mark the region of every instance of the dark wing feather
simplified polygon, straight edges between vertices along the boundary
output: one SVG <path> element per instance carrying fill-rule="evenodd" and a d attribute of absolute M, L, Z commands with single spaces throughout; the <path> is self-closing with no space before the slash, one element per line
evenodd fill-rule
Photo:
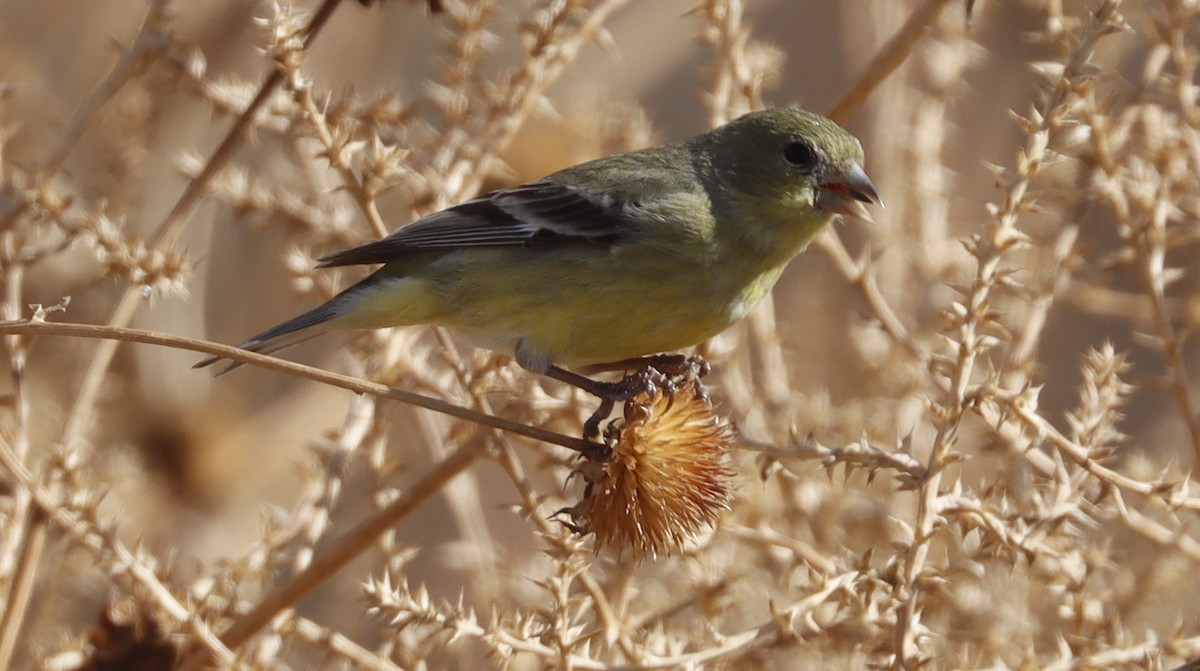
<path fill-rule="evenodd" d="M 512 188 L 492 192 L 425 217 L 399 229 L 385 238 L 336 253 L 321 259 L 321 267 L 384 263 L 394 260 L 399 253 L 412 250 L 480 246 L 527 246 L 571 242 L 586 242 L 596 244 L 614 244 L 620 232 L 620 203 L 594 200 L 573 187 L 543 180 Z"/>

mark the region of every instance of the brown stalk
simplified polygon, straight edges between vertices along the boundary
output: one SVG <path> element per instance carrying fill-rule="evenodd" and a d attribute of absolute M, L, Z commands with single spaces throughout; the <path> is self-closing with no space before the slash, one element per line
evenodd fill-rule
<path fill-rule="evenodd" d="M 125 51 L 102 81 L 80 104 L 72 116 L 58 142 L 38 171 L 39 179 L 48 180 L 57 173 L 99 109 L 114 96 L 142 64 L 147 55 L 160 48 L 163 40 L 161 29 L 167 9 L 166 0 L 155 0 L 149 8 L 132 46 Z M 22 539 L 17 570 L 10 585 L 0 626 L 0 668 L 8 668 L 20 634 L 37 574 L 37 569 L 46 541 L 45 515 L 38 507 L 28 507 L 28 498 L 18 497 L 17 514 L 24 513 L 23 523 L 10 530 L 13 537 Z M 0 224 L 0 230 L 8 230 L 25 213 L 31 201 L 22 198 Z M 64 429 L 63 444 L 73 444 L 75 436 L 70 432 L 76 427 L 69 421 Z M 21 281 L 9 282 L 8 292 L 20 289 Z M 20 302 L 10 295 L 7 306 L 18 306 Z M 98 380 L 89 396 L 93 397 L 100 384 Z M 22 449 L 18 457 L 24 459 L 26 449 Z M 17 390 L 22 386 L 17 375 Z"/>
<path fill-rule="evenodd" d="M 906 60 L 928 29 L 938 18 L 942 10 L 952 0 L 927 0 L 914 11 L 902 27 L 875 56 L 868 65 L 864 74 L 856 82 L 824 115 L 838 123 L 845 123 L 865 102 L 872 92 Z"/>
<path fill-rule="evenodd" d="M 968 391 L 976 365 L 984 347 L 979 344 L 985 328 L 987 304 L 1003 261 L 1019 236 L 1016 226 L 1033 178 L 1037 175 L 1052 135 L 1057 130 L 1052 121 L 1071 95 L 1071 78 L 1080 76 L 1089 61 L 1098 40 L 1106 34 L 1106 27 L 1119 2 L 1112 0 L 1103 0 L 1096 9 L 1050 95 L 1036 108 L 1038 122 L 1028 133 L 1025 148 L 1019 153 L 1017 174 L 1006 190 L 1004 203 L 996 209 L 992 226 L 979 240 L 977 274 L 962 302 L 965 315 L 956 325 L 954 339 L 960 345 L 950 376 L 950 388 L 944 399 L 938 401 L 940 417 L 935 420 L 936 433 L 927 465 L 928 477 L 920 486 L 916 518 L 904 566 L 902 600 L 897 615 L 893 669 L 912 669 L 921 664 L 922 654 L 917 638 L 923 587 L 920 581 L 926 566 L 939 516 L 938 509 L 943 474 L 970 402 Z"/>
<path fill-rule="evenodd" d="M 253 117 L 282 80 L 282 72 L 276 71 L 271 73 L 260 87 L 259 92 L 228 133 L 199 174 L 188 186 L 167 217 L 150 237 L 149 249 L 154 249 L 171 245 L 201 198 L 208 183 L 221 167 L 232 157 Z M 141 33 L 134 45 L 80 107 L 68 125 L 68 131 L 43 167 L 43 174 L 56 172 L 88 125 L 87 120 L 120 89 L 147 51 L 158 43 Z M 86 371 L 57 442 L 67 451 L 73 450 L 89 424 L 96 400 L 118 344 L 114 339 L 99 343 Z M 12 644 L 20 630 L 22 615 L 28 608 L 19 597 L 27 599 L 37 570 L 19 572 L 10 588 L 10 598 L 6 600 L 6 610 L 20 612 L 0 622 L 0 655 L 11 654 Z M 40 509 L 33 508 L 27 521 L 28 537 L 20 563 L 32 567 L 37 567 L 43 549 L 46 519 Z M 123 327 L 131 322 L 141 302 L 142 290 L 141 286 L 129 286 L 122 295 L 108 322 L 110 326 Z M 313 17 L 306 32 L 305 45 L 314 38 L 341 0 L 326 0 Z M 167 2 L 159 0 L 152 5 L 142 28 L 158 25 L 153 20 L 162 20 Z M 0 228 L 6 228 L 22 214 L 17 207 Z M 7 660 L 0 656 L 0 668 L 7 667 Z"/>
<path fill-rule="evenodd" d="M 473 463 L 482 453 L 477 446 L 467 444 L 458 449 L 439 463 L 389 505 L 362 521 L 338 540 L 322 554 L 316 557 L 307 568 L 276 587 L 221 633 L 220 640 L 228 648 L 237 649 L 281 612 L 296 605 L 305 596 L 373 545 L 378 537 L 407 517 L 440 492 L 447 483 Z M 181 671 L 193 671 L 201 667 L 210 659 L 211 651 L 201 647 L 180 662 L 177 668 Z"/>
<path fill-rule="evenodd" d="M 580 451 L 595 448 L 593 443 L 492 416 L 451 404 L 441 400 L 261 354 L 203 340 L 145 330 L 99 325 L 34 321 L 0 322 L 0 334 L 61 336 L 90 338 L 155 345 L 193 351 L 217 356 L 225 359 L 294 375 L 351 391 L 398 401 L 487 426 Z"/>

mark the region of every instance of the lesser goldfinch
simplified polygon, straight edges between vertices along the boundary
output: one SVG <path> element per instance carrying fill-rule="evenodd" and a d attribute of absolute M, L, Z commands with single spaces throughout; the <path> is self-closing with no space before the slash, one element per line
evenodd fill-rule
<path fill-rule="evenodd" d="M 491 192 L 414 221 L 384 238 L 322 258 L 320 267 L 383 264 L 377 271 L 318 307 L 242 342 L 240 348 L 269 354 L 330 330 L 433 324 L 449 327 L 479 346 L 511 353 L 525 370 L 544 374 L 669 352 L 701 343 L 741 318 L 769 292 L 786 266 L 837 213 L 868 218 L 864 203 L 883 204 L 862 166 L 864 153 L 857 139 L 833 122 L 812 112 L 781 108 L 754 112 L 685 141 L 592 160 L 523 185 Z"/>

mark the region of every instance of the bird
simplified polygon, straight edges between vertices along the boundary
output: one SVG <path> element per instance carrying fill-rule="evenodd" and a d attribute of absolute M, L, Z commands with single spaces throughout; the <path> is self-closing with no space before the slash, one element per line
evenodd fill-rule
<path fill-rule="evenodd" d="M 428 324 L 449 327 L 474 345 L 511 354 L 522 368 L 579 386 L 603 398 L 617 392 L 580 372 L 680 350 L 701 343 L 739 320 L 768 294 L 785 268 L 837 214 L 871 220 L 866 205 L 884 205 L 864 168 L 861 142 L 831 120 L 798 108 L 772 108 L 749 113 L 687 140 L 591 160 L 527 183 L 493 191 L 415 220 L 385 237 L 320 258 L 321 268 L 382 264 L 372 274 L 311 310 L 257 334 L 238 346 L 252 352 L 273 353 L 328 331 Z M 214 356 L 195 364 L 198 369 L 221 360 Z M 240 365 L 231 361 L 222 373 Z"/>

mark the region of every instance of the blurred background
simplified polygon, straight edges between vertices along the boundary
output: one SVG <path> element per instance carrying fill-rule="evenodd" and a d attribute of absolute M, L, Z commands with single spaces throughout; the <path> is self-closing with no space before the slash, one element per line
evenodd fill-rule
<path fill-rule="evenodd" d="M 310 113 L 288 92 L 278 93 L 171 244 L 150 252 L 147 243 L 273 66 L 267 48 L 284 12 L 303 15 L 314 3 L 10 0 L 0 4 L 0 202 L 8 319 L 29 316 L 27 305 L 71 303 L 51 320 L 107 324 L 126 291 L 144 291 L 132 326 L 231 344 L 320 302 L 353 276 L 313 269 L 314 259 L 373 235 L 358 202 L 326 158 Z M 529 58 L 542 4 L 522 1 L 451 3 L 444 13 L 419 2 L 342 3 L 297 66 L 327 124 L 348 139 L 350 172 L 381 185 L 372 198 L 389 230 L 473 194 L 452 162 L 495 151 L 499 162 L 475 167 L 482 190 L 527 181 L 584 159 L 697 134 L 743 103 L 795 106 L 830 110 L 922 3 L 855 0 L 627 3 L 604 22 L 604 38 L 585 40 L 509 134 L 486 135 L 489 100 Z M 852 257 L 868 259 L 882 298 L 926 357 L 911 355 L 879 325 L 879 312 L 826 246 L 810 250 L 789 267 L 766 311 L 708 346 L 718 410 L 756 441 L 786 446 L 808 434 L 829 446 L 861 439 L 926 460 L 938 442 L 944 359 L 962 362 L 952 305 L 975 280 L 979 267 L 964 241 L 997 225 L 988 207 L 1013 196 L 990 166 L 1015 167 L 1036 146 L 1013 116 L 1043 102 L 1085 33 L 1092 2 L 1028 2 L 948 3 L 895 73 L 844 123 L 865 145 L 868 171 L 887 205 L 873 224 L 841 221 L 835 231 Z M 1053 132 L 1052 150 L 1015 214 L 1030 245 L 1005 258 L 1006 277 L 990 300 L 998 345 L 981 356 L 971 380 L 1041 388 L 1036 411 L 1058 430 L 1084 444 L 1081 417 L 1119 423 L 1092 455 L 1134 479 L 1186 481 L 1195 457 L 1190 376 L 1196 375 L 1195 190 L 1180 176 L 1195 167 L 1194 11 L 1166 0 L 1124 5 L 1130 29 L 1101 41 Z M 162 580 L 187 595 L 267 546 L 271 522 L 302 517 L 308 534 L 268 564 L 283 572 L 299 546 L 321 548 L 462 442 L 485 439 L 443 418 L 250 366 L 219 378 L 192 369 L 195 352 L 122 344 L 91 403 L 76 406 L 97 341 L 42 336 L 33 342 L 22 377 L 0 376 L 15 409 L 4 431 L 39 476 L 82 454 L 58 484 L 97 494 L 95 515 L 117 521 L 117 536 L 161 559 Z M 985 402 L 956 428 L 954 479 L 1014 532 L 988 535 L 953 515 L 940 525 L 929 569 L 949 582 L 928 604 L 920 648 L 956 668 L 1059 660 L 1058 637 L 1071 639 L 1069 659 L 1138 642 L 1144 631 L 1195 636 L 1193 519 L 1151 498 L 1127 504 L 1157 517 L 1162 533 L 1141 533 L 1110 497 L 1111 482 L 1094 480 Z M 630 566 L 580 549 L 603 592 L 632 617 L 666 609 L 678 595 L 720 582 L 724 597 L 655 621 L 623 648 L 596 644 L 595 660 L 629 662 L 631 645 L 686 653 L 770 618 L 766 598 L 799 602 L 840 571 L 862 570 L 901 585 L 906 529 L 919 522 L 918 498 L 896 473 L 847 469 L 833 478 L 810 457 L 779 460 L 749 449 L 735 451 L 739 499 L 715 533 L 678 558 Z M 381 549 L 327 582 L 299 612 L 402 666 L 419 658 L 440 669 L 481 661 L 496 651 L 474 633 L 466 647 L 428 652 L 434 633 L 396 635 L 365 614 L 359 586 L 386 565 L 436 597 L 536 620 L 557 608 L 541 585 L 564 566 L 537 523 L 579 494 L 555 448 L 521 442 L 516 451 L 544 504 L 528 511 L 503 460 L 483 459 L 404 523 Z M 483 396 L 498 414 L 570 432 L 589 402 L 518 371 L 499 356 L 445 343 L 427 328 L 402 333 L 320 338 L 283 356 L 469 405 Z M 96 555 L 51 527 L 16 655 L 30 665 L 76 649 L 115 591 Z M 728 660 L 771 668 L 803 658 L 822 665 L 888 664 L 904 593 L 897 587 L 871 619 L 864 594 L 857 615 L 825 630 Z M 1124 210 L 1091 143 L 1100 127 L 1113 133 L 1114 156 L 1171 181 L 1129 188 Z M 1121 401 L 1104 406 L 1084 359 L 1108 342 L 1127 359 Z M 1159 258 L 1139 246 L 1137 193 L 1176 205 L 1165 217 Z M 20 496 L 11 493 L 1 577 L 11 583 L 23 535 Z M 316 643 L 283 635 L 293 664 L 350 664 Z M 744 42 L 721 44 L 720 12 L 743 13 Z M 400 152 L 399 167 L 379 172 L 369 145 L 376 140 Z M 250 601 L 271 576 L 246 569 L 255 578 L 228 592 Z M 721 93 L 721 75 L 741 68 L 755 85 Z M 579 2 L 560 39 L 604 3 Z M 147 52 L 114 81 L 141 30 Z M 1026 451 L 1044 453 L 1059 477 L 1030 465 Z M 1019 551 L 1054 555 L 1048 570 L 1018 557 Z M 578 626 L 596 627 L 591 604 L 577 611 Z M 306 504 L 330 517 L 318 525 L 297 511 Z M 1156 294 L 1152 256 L 1169 279 Z M 522 669 L 549 663 L 544 656 L 525 655 Z M 1033 550 L 1015 529 L 1047 541 Z M 87 110 L 74 145 L 72 118 Z M 472 84 L 454 89 L 459 65 Z"/>

